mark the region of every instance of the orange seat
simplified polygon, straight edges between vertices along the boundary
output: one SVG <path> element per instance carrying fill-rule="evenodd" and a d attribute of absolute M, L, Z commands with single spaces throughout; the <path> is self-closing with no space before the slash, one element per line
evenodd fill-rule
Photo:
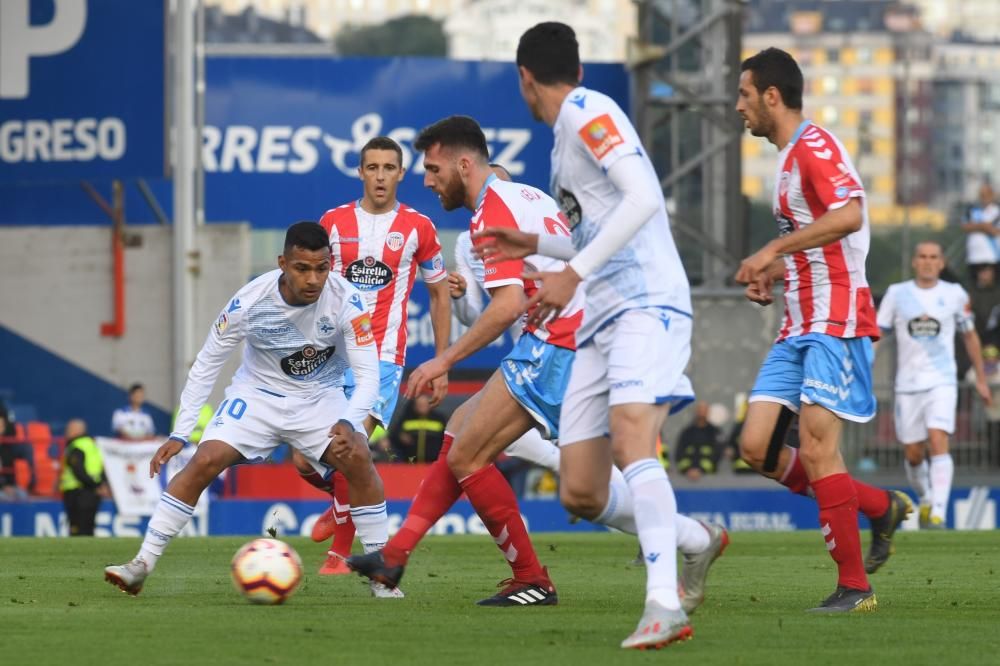
<path fill-rule="evenodd" d="M 60 461 L 51 457 L 50 450 L 53 439 L 50 426 L 43 422 L 31 421 L 26 424 L 26 435 L 33 448 L 36 476 L 36 481 L 34 492 L 39 495 L 52 496 L 58 494 L 58 477 L 60 470 Z"/>

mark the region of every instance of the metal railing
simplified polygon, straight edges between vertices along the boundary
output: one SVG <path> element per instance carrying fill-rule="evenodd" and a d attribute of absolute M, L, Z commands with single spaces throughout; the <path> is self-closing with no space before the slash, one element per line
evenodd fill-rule
<path fill-rule="evenodd" d="M 1000 408 L 987 409 L 971 384 L 961 383 L 959 392 L 955 431 L 950 441 L 950 449 L 957 470 L 983 472 L 1000 467 Z M 891 385 L 875 386 L 875 392 L 878 402 L 878 412 L 875 418 L 867 424 L 847 423 L 843 432 L 841 448 L 849 468 L 867 471 L 892 472 L 902 469 L 904 447 L 896 438 L 894 424 L 894 395 Z M 994 386 L 994 403 L 1000 402 L 1000 386 Z"/>

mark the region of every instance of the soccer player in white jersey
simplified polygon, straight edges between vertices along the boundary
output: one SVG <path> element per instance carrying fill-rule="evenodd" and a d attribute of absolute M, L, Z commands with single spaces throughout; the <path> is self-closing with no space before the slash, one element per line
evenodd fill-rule
<path fill-rule="evenodd" d="M 437 354 L 442 352 L 449 343 L 451 319 L 446 272 L 436 229 L 429 218 L 397 200 L 397 189 L 405 174 L 400 146 L 392 138 L 380 136 L 368 141 L 361 149 L 358 173 L 363 185 L 362 198 L 327 211 L 319 222 L 330 235 L 333 271 L 340 273 L 363 293 L 372 315 L 373 334 L 379 354 L 380 394 L 364 424 L 369 437 L 377 426 L 387 428 L 397 405 L 406 352 L 408 302 L 418 272 L 427 287 L 430 299 L 429 309 Z M 311 536 L 314 541 L 321 542 L 333 536 L 329 554 L 319 570 L 320 575 L 349 574 L 343 558 L 350 554 L 355 531 L 350 516 L 350 500 L 347 485 L 339 471 L 329 478 L 319 476 L 301 455 L 293 455 L 293 461 L 305 480 L 331 495 L 333 503 L 314 524 Z M 433 382 L 431 404 L 436 406 L 447 394 L 447 375 Z M 349 398 L 354 390 L 353 377 L 349 371 L 345 388 Z"/>
<path fill-rule="evenodd" d="M 562 271 L 529 273 L 527 277 L 542 284 L 528 304 L 535 307 L 528 321 L 534 324 L 562 311 L 582 281 L 586 296 L 584 320 L 578 333 L 578 351 L 562 408 L 560 495 L 563 503 L 575 515 L 599 520 L 606 515 L 632 506 L 647 570 L 645 609 L 635 632 L 622 642 L 624 648 L 660 647 L 693 634 L 678 592 L 676 554 L 679 542 L 700 541 L 694 564 L 685 555 L 685 571 L 705 570 L 729 540 L 723 528 L 696 523 L 690 531 L 679 522 L 673 490 L 656 454 L 656 441 L 668 414 L 693 401 L 693 389 L 684 371 L 689 359 L 692 318 L 689 285 L 671 234 L 659 180 L 627 116 L 610 97 L 579 85 L 582 73 L 576 37 L 571 27 L 555 22 L 538 24 L 521 36 L 517 54 L 521 93 L 533 116 L 554 128 L 551 190 L 569 220 L 573 239 L 491 230 L 472 239 L 489 238 L 483 249 L 488 263 L 531 252 L 571 260 Z M 614 463 L 623 471 L 630 500 L 609 492 L 609 474 Z"/>
<path fill-rule="evenodd" d="M 890 285 L 879 307 L 877 321 L 882 331 L 895 334 L 897 345 L 897 372 L 895 382 L 895 426 L 897 439 L 905 446 L 905 468 L 907 477 L 920 502 L 920 528 L 940 529 L 945 527 L 954 466 L 949 450 L 949 436 L 954 432 L 957 403 L 957 369 L 955 360 L 954 341 L 956 328 L 962 332 L 964 344 L 976 373 L 976 391 L 988 407 L 992 400 L 985 374 L 980 341 L 975 329 L 969 296 L 960 285 L 938 279 L 945 265 L 941 245 L 931 241 L 917 244 L 911 263 L 914 279 Z M 929 465 L 924 449 L 929 449 Z"/>
<path fill-rule="evenodd" d="M 826 548 L 838 567 L 837 588 L 814 612 L 830 613 L 874 611 L 878 602 L 865 574 L 874 572 L 889 557 L 892 534 L 912 508 L 904 493 L 885 491 L 857 481 L 849 475 L 839 449 L 842 421 L 868 422 L 877 410 L 871 381 L 872 339 L 878 337 L 874 306 L 864 271 L 870 238 L 864 189 L 844 147 L 831 133 L 802 117 L 803 76 L 795 60 L 785 52 L 771 47 L 742 62 L 736 109 L 753 135 L 766 138 L 779 149 L 773 207 L 780 235 L 741 263 L 735 279 L 747 285 L 746 298 L 761 305 L 771 304 L 773 280 L 785 279 L 785 317 L 778 337 L 762 366 L 753 389 L 740 443 L 744 460 L 799 494 L 813 494 L 819 506 L 819 519 Z M 872 520 L 873 541 L 867 561 L 862 561 L 857 516 L 859 509 Z M 781 446 L 792 412 L 799 413 L 800 450 Z"/>
<path fill-rule="evenodd" d="M 174 431 L 150 461 L 150 476 L 160 473 L 164 465 L 183 448 L 224 362 L 241 341 L 245 341 L 243 360 L 190 462 L 169 482 L 152 515 L 139 554 L 127 564 L 105 568 L 105 579 L 130 594 L 137 595 L 171 539 L 188 523 L 201 493 L 220 472 L 234 464 L 264 460 L 283 440 L 297 449 L 319 470 L 339 469 L 345 474 L 355 505 L 350 511 L 366 550 L 378 549 L 388 539 L 388 524 L 382 485 L 372 463 L 363 424 L 378 395 L 378 361 L 370 314 L 361 293 L 331 269 L 329 238 L 316 222 L 299 222 L 288 228 L 278 269 L 263 274 L 238 291 L 221 312 L 188 375 Z M 342 390 L 347 369 L 353 370 L 357 388 L 349 401 Z"/>

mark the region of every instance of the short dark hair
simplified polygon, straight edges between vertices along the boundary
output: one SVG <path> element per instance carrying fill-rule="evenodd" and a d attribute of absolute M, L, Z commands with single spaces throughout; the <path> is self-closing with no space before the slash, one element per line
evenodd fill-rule
<path fill-rule="evenodd" d="M 508 179 L 513 180 L 512 174 L 510 172 L 506 167 L 499 163 L 495 162 L 491 162 L 488 166 L 492 169 L 496 169 L 501 171 L 505 174 Z"/>
<path fill-rule="evenodd" d="M 362 167 L 365 162 L 365 155 L 368 150 L 391 150 L 397 153 L 399 167 L 402 166 L 402 150 L 399 144 L 392 139 L 386 136 L 378 136 L 369 140 L 362 148 L 360 152 L 360 159 Z"/>
<path fill-rule="evenodd" d="M 802 72 L 795 60 L 789 53 L 774 47 L 770 47 L 744 60 L 741 65 L 741 71 L 752 71 L 754 86 L 761 94 L 771 87 L 776 87 L 786 107 L 796 110 L 802 110 L 802 99 L 804 84 Z"/>
<path fill-rule="evenodd" d="M 329 238 L 325 228 L 314 221 L 301 221 L 293 224 L 287 230 L 284 243 L 284 253 L 288 255 L 293 247 L 298 247 L 305 250 L 314 251 L 329 247 Z"/>
<path fill-rule="evenodd" d="M 580 61 L 579 48 L 575 33 L 570 26 L 559 22 L 543 22 L 532 27 L 521 36 L 516 53 L 516 64 L 529 70 L 536 80 L 543 85 L 551 85 L 561 83 L 575 86 L 579 84 Z"/>
<path fill-rule="evenodd" d="M 470 150 L 480 156 L 484 161 L 488 160 L 489 152 L 484 133 L 478 123 L 472 117 L 460 115 L 453 115 L 438 121 L 422 129 L 413 145 L 417 151 L 424 152 L 436 144 L 440 144 L 442 148 L 458 148 Z"/>
<path fill-rule="evenodd" d="M 128 395 L 132 395 L 134 393 L 139 390 L 144 390 L 144 384 L 137 382 L 129 386 L 128 391 Z"/>

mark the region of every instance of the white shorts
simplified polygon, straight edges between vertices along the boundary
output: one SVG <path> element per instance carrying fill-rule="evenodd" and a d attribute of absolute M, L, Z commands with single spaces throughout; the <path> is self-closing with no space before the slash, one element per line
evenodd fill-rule
<path fill-rule="evenodd" d="M 911 393 L 896 393 L 894 416 L 897 439 L 904 444 L 920 443 L 927 439 L 929 429 L 941 430 L 949 434 L 954 434 L 957 405 L 957 385 L 942 385 L 923 392 Z"/>
<path fill-rule="evenodd" d="M 331 469 L 320 461 L 330 441 L 329 430 L 347 410 L 348 401 L 341 389 L 320 390 L 317 395 L 308 397 L 286 396 L 266 389 L 232 384 L 226 391 L 225 397 L 203 434 L 201 441 L 220 440 L 235 449 L 250 462 L 262 461 L 284 442 L 301 452 L 317 471 L 326 475 Z M 354 424 L 356 429 L 362 428 L 361 424 Z"/>
<path fill-rule="evenodd" d="M 627 311 L 600 330 L 586 343 L 577 350 L 560 416 L 560 446 L 609 435 L 608 410 L 611 406 L 630 403 L 657 404 L 671 404 L 671 414 L 694 400 L 694 392 L 690 381 L 684 372 L 689 361 L 692 324 L 690 317 L 661 308 L 642 308 Z"/>

